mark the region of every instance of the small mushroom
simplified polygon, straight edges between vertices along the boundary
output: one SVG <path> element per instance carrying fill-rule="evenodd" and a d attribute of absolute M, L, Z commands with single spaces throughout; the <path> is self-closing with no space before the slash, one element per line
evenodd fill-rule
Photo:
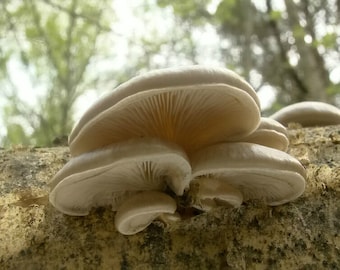
<path fill-rule="evenodd" d="M 246 136 L 256 129 L 260 121 L 260 111 L 255 91 L 244 81 L 229 71 L 197 68 L 172 69 L 154 73 L 134 80 L 130 83 L 134 86 L 135 93 L 112 103 L 113 97 L 126 91 L 130 94 L 132 86 L 128 84 L 119 88 L 107 97 L 109 101 L 102 100 L 92 108 L 89 111 L 79 123 L 70 136 L 70 152 L 74 156 L 103 147 L 107 145 L 129 139 L 144 137 L 155 137 L 178 144 L 189 153 L 205 146 L 241 136 Z M 100 110 L 98 104 L 105 104 Z"/>
<path fill-rule="evenodd" d="M 103 112 L 127 97 L 143 91 L 175 87 L 182 87 L 198 85 L 211 85 L 218 84 L 229 85 L 235 88 L 241 89 L 249 94 L 260 109 L 260 103 L 255 91 L 253 89 L 245 80 L 236 73 L 230 70 L 223 68 L 197 66 L 190 66 L 175 68 L 170 68 L 155 70 L 149 72 L 138 76 L 120 85 L 113 91 L 108 94 L 103 96 L 88 109 L 73 129 L 69 137 L 69 144 L 71 144 L 80 131 L 88 122 L 99 114 Z"/>
<path fill-rule="evenodd" d="M 289 143 L 287 132 L 286 128 L 280 123 L 273 119 L 262 117 L 259 127 L 255 131 L 249 135 L 243 138 L 239 138 L 238 141 L 254 143 L 266 146 L 277 149 L 283 151 L 287 151 Z"/>
<path fill-rule="evenodd" d="M 177 220 L 177 216 L 175 212 L 177 207 L 176 202 L 173 198 L 166 194 L 158 191 L 146 191 L 135 194 L 122 203 L 119 207 L 116 214 L 115 219 L 115 225 L 117 230 L 121 233 L 125 235 L 130 235 L 135 234 L 143 230 L 153 222 L 156 218 L 163 219 L 162 215 L 166 215 L 165 219 L 169 220 L 169 215 L 174 216 Z"/>
<path fill-rule="evenodd" d="M 204 194 L 204 189 L 208 187 L 210 189 L 210 180 L 212 180 L 214 186 L 219 186 L 216 195 L 216 199 L 223 200 L 220 194 L 222 189 L 226 190 L 231 189 L 230 195 L 235 197 L 235 189 L 239 190 L 243 196 L 244 200 L 253 199 L 261 199 L 270 205 L 279 205 L 295 199 L 303 193 L 305 186 L 305 171 L 303 166 L 294 158 L 283 151 L 256 144 L 240 142 L 238 143 L 225 143 L 213 145 L 205 148 L 193 154 L 191 159 L 193 174 L 193 179 L 190 184 L 190 188 L 198 184 L 202 192 L 193 195 L 196 201 L 202 201 L 199 194 Z"/>
<path fill-rule="evenodd" d="M 340 109 L 332 105 L 326 103 L 320 102 L 311 101 L 302 102 L 293 104 L 283 108 L 272 115 L 270 117 L 286 126 L 290 123 L 298 123 L 305 127 L 313 126 L 317 126 L 334 125 L 340 124 Z"/>
<path fill-rule="evenodd" d="M 146 138 L 127 141 L 113 145 L 103 149 L 81 155 L 70 160 L 57 174 L 52 180 L 50 184 L 51 190 L 49 198 L 52 205 L 65 214 L 78 216 L 87 215 L 92 206 L 99 206 L 112 205 L 112 209 L 116 210 L 120 203 L 130 196 L 139 191 L 146 190 L 164 190 L 167 184 L 177 195 L 182 195 L 185 188 L 189 187 L 189 182 L 191 178 L 191 166 L 185 153 L 177 146 L 173 144 L 155 139 Z"/>

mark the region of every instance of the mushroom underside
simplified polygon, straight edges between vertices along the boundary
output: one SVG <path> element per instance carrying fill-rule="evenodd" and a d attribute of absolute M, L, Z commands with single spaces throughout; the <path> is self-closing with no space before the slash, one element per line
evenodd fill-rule
<path fill-rule="evenodd" d="M 118 86 L 115 90 L 101 98 L 87 110 L 83 116 L 75 126 L 72 131 L 69 137 L 69 144 L 71 144 L 74 139 L 85 124 L 94 118 L 99 114 L 103 112 L 125 98 L 140 92 L 159 88 L 191 86 L 206 84 L 224 84 L 241 89 L 248 93 L 254 100 L 260 109 L 260 103 L 255 91 L 253 89 L 244 79 L 234 72 L 227 69 L 198 66 L 194 66 L 175 68 L 170 68 L 152 71 L 134 78 Z"/>
<path fill-rule="evenodd" d="M 231 195 L 236 194 L 234 188 L 241 193 L 244 200 L 253 199 L 257 199 L 264 200 L 267 204 L 276 205 L 284 203 L 294 199 L 301 195 L 305 187 L 305 171 L 299 161 L 282 151 L 268 147 L 256 144 L 244 142 L 237 142 L 235 143 L 225 143 L 213 145 L 202 149 L 193 154 L 191 159 L 193 183 L 201 184 L 203 190 L 210 188 L 209 193 L 213 188 L 208 186 L 210 180 L 216 187 L 216 199 L 223 188 L 228 192 L 228 185 L 233 188 L 230 193 Z M 199 198 L 204 192 L 194 194 Z"/>
<path fill-rule="evenodd" d="M 134 138 L 154 137 L 169 141 L 177 144 L 189 153 L 208 145 L 247 135 L 254 131 L 260 123 L 260 112 L 256 103 L 252 97 L 244 91 L 227 85 L 219 84 L 191 86 L 167 89 L 159 89 L 142 92 L 126 98 L 98 115 L 86 124 L 70 144 L 70 153 L 74 156 L 103 147 L 109 144 L 115 143 Z M 101 140 L 96 139 L 99 132 L 101 136 Z"/>
<path fill-rule="evenodd" d="M 60 211 L 67 214 L 80 216 L 88 214 L 90 209 L 95 206 L 112 205 L 114 210 L 124 198 L 142 190 L 164 190 L 168 186 L 178 195 L 183 194 L 184 189 L 189 186 L 191 174 L 191 166 L 186 156 L 181 154 L 177 148 L 167 148 L 158 141 L 157 144 L 143 144 L 144 151 L 139 151 L 128 154 L 121 158 L 114 157 L 112 162 L 108 163 L 104 160 L 104 165 L 95 164 L 98 166 L 82 171 L 78 171 L 73 174 L 71 169 L 67 168 L 69 175 L 62 179 L 58 179 L 54 184 L 53 188 L 50 193 L 50 202 Z M 129 142 L 129 148 L 140 147 L 137 143 Z M 75 164 L 81 167 L 78 163 L 81 163 L 82 156 L 79 156 L 80 161 Z M 101 157 L 101 151 L 99 151 L 97 156 Z"/>
<path fill-rule="evenodd" d="M 153 158 L 158 155 L 162 156 L 166 155 L 169 160 L 177 159 L 182 161 L 183 166 L 189 166 L 188 158 L 185 152 L 178 145 L 155 138 L 137 138 L 114 144 L 112 144 L 106 147 L 98 149 L 94 151 L 85 153 L 79 156 L 73 158 L 53 177 L 49 183 L 49 187 L 52 189 L 61 181 L 72 174 L 83 173 L 81 172 L 95 173 L 97 169 L 101 168 L 105 171 L 105 167 L 116 163 L 134 161 L 140 158 L 147 158 L 148 157 Z"/>
<path fill-rule="evenodd" d="M 177 207 L 176 202 L 172 197 L 163 193 L 155 191 L 143 191 L 145 192 L 140 192 L 132 196 L 121 204 L 116 213 L 115 220 L 115 226 L 119 232 L 125 235 L 129 235 L 137 233 L 143 230 L 148 226 L 157 218 L 165 214 L 167 220 L 171 219 L 168 215 L 176 217 L 175 212 Z"/>
<path fill-rule="evenodd" d="M 303 193 L 305 186 L 305 181 L 303 176 L 295 172 L 284 170 L 276 170 L 266 169 L 268 170 L 253 168 L 246 168 L 244 169 L 227 169 L 229 170 L 220 169 L 219 171 L 215 170 L 213 172 L 200 173 L 200 176 L 196 176 L 196 178 L 202 177 L 207 179 L 204 181 L 209 181 L 209 178 L 217 179 L 223 183 L 220 185 L 228 185 L 237 190 L 241 193 L 244 201 L 252 199 L 262 200 L 267 204 L 272 206 L 286 203 L 299 197 Z M 235 194 L 235 190 L 232 190 L 231 195 Z"/>
<path fill-rule="evenodd" d="M 198 175 L 202 175 L 201 172 L 207 172 L 212 173 L 216 170 L 241 169 L 255 168 L 274 171 L 284 169 L 288 171 L 296 172 L 305 177 L 305 170 L 299 161 L 285 152 L 272 148 L 257 144 L 245 142 L 236 142 L 232 143 L 224 143 L 212 145 L 195 152 L 191 157 L 191 161 L 193 174 L 193 179 Z"/>

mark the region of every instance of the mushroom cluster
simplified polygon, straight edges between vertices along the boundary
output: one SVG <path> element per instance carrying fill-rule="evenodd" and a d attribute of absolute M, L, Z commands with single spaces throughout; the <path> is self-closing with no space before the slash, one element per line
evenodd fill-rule
<path fill-rule="evenodd" d="M 235 73 L 227 69 L 193 66 L 187 67 L 157 70 L 134 78 L 122 84 L 113 91 L 100 99 L 87 111 L 73 129 L 69 137 L 69 145 L 72 158 L 54 177 L 50 183 L 50 203 L 62 213 L 75 216 L 87 215 L 92 207 L 110 205 L 116 213 L 115 226 L 120 233 L 130 235 L 141 231 L 156 219 L 169 222 L 181 219 L 182 208 L 196 209 L 207 211 L 220 205 L 239 206 L 244 200 L 259 199 L 270 205 L 278 205 L 291 201 L 303 193 L 305 185 L 305 171 L 299 161 L 286 153 L 288 141 L 285 127 L 273 119 L 261 118 L 259 101 L 255 91 L 246 81 Z"/>

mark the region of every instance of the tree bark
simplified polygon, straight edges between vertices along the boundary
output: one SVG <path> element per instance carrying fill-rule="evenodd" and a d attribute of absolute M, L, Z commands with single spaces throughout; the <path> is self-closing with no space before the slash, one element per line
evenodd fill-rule
<path fill-rule="evenodd" d="M 17 148 L 0 151 L 0 269 L 337 269 L 340 264 L 340 210 L 339 206 L 340 190 L 340 126 L 329 126 L 322 128 L 290 129 L 289 133 L 291 144 L 289 152 L 303 163 L 307 170 L 306 191 L 300 198 L 282 206 L 270 207 L 256 201 L 245 202 L 240 208 L 234 209 L 220 208 L 168 226 L 155 222 L 144 231 L 132 236 L 123 236 L 114 229 L 114 213 L 108 208 L 94 209 L 89 216 L 81 217 L 69 217 L 58 212 L 48 203 L 48 180 L 70 159 L 67 147 L 47 148 Z"/>

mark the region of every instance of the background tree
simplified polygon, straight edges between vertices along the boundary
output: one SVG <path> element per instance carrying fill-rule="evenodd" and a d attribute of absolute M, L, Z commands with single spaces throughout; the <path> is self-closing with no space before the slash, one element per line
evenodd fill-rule
<path fill-rule="evenodd" d="M 220 48 L 223 53 L 222 61 L 228 66 L 238 70 L 245 77 L 258 89 L 267 84 L 273 87 L 277 93 L 277 101 L 274 105 L 273 109 L 292 103 L 305 100 L 318 100 L 335 104 L 340 102 L 335 98 L 340 94 L 339 76 L 331 82 L 330 77 L 331 73 L 339 72 L 340 48 L 339 30 L 338 26 L 340 5 L 339 1 L 295 1 L 291 0 L 279 1 L 266 0 L 262 1 L 238 0 L 223 0 L 219 1 L 199 0 L 186 1 L 185 4 L 181 1 L 158 0 L 160 7 L 171 6 L 174 13 L 183 20 L 189 20 L 191 24 L 201 28 L 202 21 L 206 24 L 211 24 L 215 26 L 221 38 Z M 213 3 L 217 7 L 213 10 L 209 9 Z M 192 12 L 188 15 L 188 9 Z"/>
<path fill-rule="evenodd" d="M 3 59 L 2 71 L 7 72 L 7 77 L 2 81 L 3 95 L 8 99 L 5 108 L 5 123 L 7 127 L 7 135 L 4 144 L 23 142 L 49 146 L 56 136 L 67 134 L 72 126 L 73 105 L 76 100 L 92 82 L 88 80 L 86 74 L 91 65 L 90 61 L 98 48 L 97 43 L 103 32 L 107 32 L 109 23 L 105 11 L 110 1 L 88 1 L 84 2 L 76 0 L 64 1 L 60 5 L 52 0 L 36 1 L 31 0 L 17 1 L 1 1 L 1 11 L 5 18 L 3 26 L 5 34 L 1 38 L 4 58 Z M 18 78 L 21 72 L 25 72 L 29 78 L 25 96 L 29 95 L 36 96 L 40 89 L 39 97 L 34 107 L 20 97 L 18 90 Z M 15 66 L 14 71 L 9 71 L 11 66 Z"/>
<path fill-rule="evenodd" d="M 3 27 L 0 41 L 3 49 L 0 68 L 5 75 L 0 80 L 0 84 L 3 90 L 1 94 L 5 100 L 3 115 L 5 130 L 2 144 L 6 146 L 12 144 L 51 145 L 56 137 L 66 135 L 70 132 L 74 119 L 74 107 L 78 99 L 91 89 L 106 91 L 142 71 L 179 64 L 190 64 L 194 62 L 193 44 L 190 33 L 186 27 L 178 29 L 171 34 L 174 17 L 168 11 L 158 8 L 155 3 L 149 4 L 141 0 L 130 12 L 130 17 L 137 16 L 144 23 L 136 22 L 130 31 L 124 29 L 127 25 L 121 26 L 116 18 L 120 15 L 120 7 L 112 6 L 113 1 L 89 1 L 67 0 L 63 1 L 47 0 L 8 1 L 1 2 Z M 162 32 L 152 20 L 157 16 L 161 20 L 166 13 L 168 24 Z M 23 82 L 18 82 L 14 76 L 29 77 L 26 93 L 19 89 Z M 31 94 L 37 101 L 32 105 L 24 97 Z M 181 60 L 181 55 L 188 56 L 193 60 Z M 147 32 L 141 30 L 140 26 L 147 29 Z"/>
<path fill-rule="evenodd" d="M 4 128 L 0 129 L 0 139 L 5 147 L 12 144 L 51 145 L 55 137 L 69 134 L 75 118 L 79 117 L 79 106 L 81 100 L 85 109 L 92 101 L 86 94 L 96 97 L 99 93 L 111 90 L 118 84 L 142 72 L 157 68 L 193 64 L 211 64 L 223 66 L 233 69 L 245 77 L 258 90 L 268 89 L 275 94 L 276 100 L 264 115 L 288 104 L 304 100 L 320 100 L 339 105 L 340 89 L 339 81 L 340 43 L 339 34 L 340 2 L 331 0 L 324 1 L 262 0 L 257 1 L 245 0 L 155 0 L 151 1 L 141 0 L 131 1 L 126 9 L 122 7 L 122 1 L 36 0 L 5 0 L 0 2 L 0 101 L 3 111 L 0 115 Z M 78 113 L 75 117 L 75 106 Z"/>

